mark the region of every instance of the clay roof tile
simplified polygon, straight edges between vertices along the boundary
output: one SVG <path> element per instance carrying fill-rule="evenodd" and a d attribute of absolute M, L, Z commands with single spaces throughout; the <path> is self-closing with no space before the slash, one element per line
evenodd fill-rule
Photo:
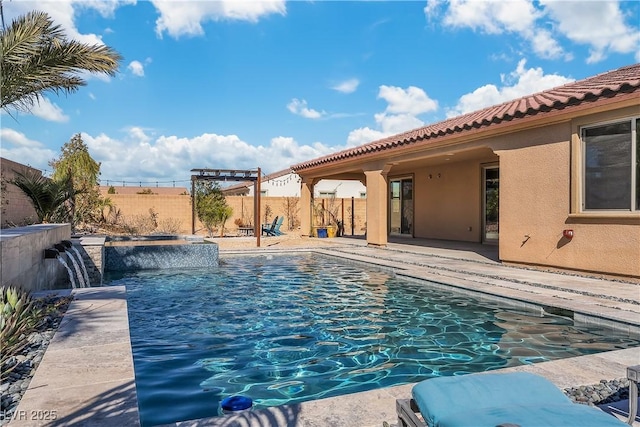
<path fill-rule="evenodd" d="M 297 164 L 291 167 L 295 172 L 327 163 L 407 145 L 457 132 L 463 132 L 474 128 L 485 127 L 493 124 L 547 112 L 601 97 L 613 96 L 619 93 L 640 90 L 640 63 L 607 72 L 582 80 L 569 83 L 564 85 L 455 117 L 436 123 L 391 136 L 356 147 Z"/>

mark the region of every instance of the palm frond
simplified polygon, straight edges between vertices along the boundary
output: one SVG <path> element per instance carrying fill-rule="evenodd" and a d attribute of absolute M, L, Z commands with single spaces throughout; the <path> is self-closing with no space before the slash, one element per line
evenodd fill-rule
<path fill-rule="evenodd" d="M 44 12 L 34 11 L 15 19 L 10 26 L 0 31 L 0 51 L 2 72 L 0 90 L 0 107 L 6 110 L 10 107 L 23 111 L 29 111 L 45 92 L 49 91 L 58 94 L 62 93 L 67 94 L 74 92 L 87 83 L 79 74 L 85 71 L 114 76 L 122 57 L 113 49 L 104 45 L 91 45 L 72 40 L 67 40 L 60 26 L 54 24 L 51 18 Z"/>

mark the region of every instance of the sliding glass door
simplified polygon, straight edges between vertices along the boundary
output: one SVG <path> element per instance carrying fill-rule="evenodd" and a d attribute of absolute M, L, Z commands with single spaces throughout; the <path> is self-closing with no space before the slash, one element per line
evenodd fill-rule
<path fill-rule="evenodd" d="M 499 169 L 497 166 L 483 167 L 483 242 L 493 243 L 497 243 L 499 236 Z"/>
<path fill-rule="evenodd" d="M 405 178 L 390 179 L 389 204 L 389 219 L 390 223 L 389 228 L 390 234 L 399 235 L 413 235 L 413 220 L 414 216 L 413 197 L 413 180 L 410 176 Z"/>

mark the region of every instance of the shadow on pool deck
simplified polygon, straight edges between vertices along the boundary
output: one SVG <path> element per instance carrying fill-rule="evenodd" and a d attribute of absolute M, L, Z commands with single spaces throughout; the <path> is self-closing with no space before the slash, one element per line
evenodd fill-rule
<path fill-rule="evenodd" d="M 56 411 L 57 420 L 15 419 L 9 426 L 72 425 L 110 426 L 139 426 L 132 356 L 129 335 L 126 294 L 122 286 L 73 290 L 76 296 L 17 409 L 17 415 L 24 414 L 26 418 L 44 411 Z M 402 269 L 403 273 L 444 283 L 451 282 L 475 291 L 498 293 L 507 297 L 549 306 L 559 306 L 604 320 L 624 321 L 635 335 L 640 328 L 640 287 L 634 284 L 506 267 L 498 263 L 491 253 L 498 247 L 479 248 L 464 244 L 456 248 L 445 242 L 430 248 L 392 241 L 387 249 L 367 247 L 363 239 L 339 238 L 315 240 L 335 240 L 333 244 L 322 243 L 321 248 L 304 248 L 356 261 L 368 261 L 393 268 Z M 170 424 L 174 426 L 263 427 L 381 427 L 383 420 L 395 424 L 395 399 L 409 397 L 412 384 L 403 385 L 239 414 Z M 640 364 L 638 347 L 512 368 L 507 370 L 525 370 L 543 375 L 560 387 L 596 384 L 602 379 L 624 378 L 626 365 Z M 246 251 L 260 253 L 265 247 Z M 289 252 L 293 249 L 287 246 L 282 252 Z M 221 256 L 225 256 L 225 250 L 221 247 Z M 317 243 L 307 240 L 306 245 Z"/>

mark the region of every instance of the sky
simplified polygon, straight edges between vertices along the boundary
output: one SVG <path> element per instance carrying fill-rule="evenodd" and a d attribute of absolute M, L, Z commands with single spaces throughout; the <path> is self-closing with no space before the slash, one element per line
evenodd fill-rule
<path fill-rule="evenodd" d="M 286 169 L 291 165 L 618 68 L 640 62 L 640 1 L 494 0 L 360 1 L 210 1 L 62 0 L 48 1 L 11 0 L 3 2 L 5 23 L 34 9 L 47 12 L 68 38 L 91 44 L 107 44 L 124 57 L 115 77 L 83 74 L 88 84 L 68 95 L 46 92 L 30 113 L 2 110 L 0 128 L 1 156 L 51 173 L 50 161 L 60 156 L 62 146 L 79 132 L 92 157 L 101 164 L 102 185 L 188 186 L 192 168 L 261 169 L 266 174 Z"/>

